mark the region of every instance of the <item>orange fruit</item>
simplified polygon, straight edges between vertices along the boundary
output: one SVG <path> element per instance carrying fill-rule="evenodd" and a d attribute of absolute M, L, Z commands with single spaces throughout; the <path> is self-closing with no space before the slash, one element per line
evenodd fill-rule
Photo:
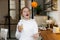
<path fill-rule="evenodd" d="M 38 6 L 37 2 L 33 1 L 31 4 L 33 8 L 37 7 Z"/>

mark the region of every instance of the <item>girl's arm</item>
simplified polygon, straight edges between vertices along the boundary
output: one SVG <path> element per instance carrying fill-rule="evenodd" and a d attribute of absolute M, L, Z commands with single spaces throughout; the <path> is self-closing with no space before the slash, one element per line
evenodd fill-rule
<path fill-rule="evenodd" d="M 34 34 L 33 36 L 36 40 L 39 36 L 38 29 L 38 26 L 35 20 L 34 21 Z"/>
<path fill-rule="evenodd" d="M 21 35 L 21 32 L 19 30 L 21 29 L 17 29 L 20 27 L 18 26 L 22 24 L 22 21 L 21 23 L 22 20 L 20 20 L 17 25 L 15 36 L 18 40 L 19 39 Z"/>
<path fill-rule="evenodd" d="M 34 39 L 37 39 L 39 36 L 39 34 L 37 33 L 33 35 Z"/>
<path fill-rule="evenodd" d="M 15 36 L 18 40 L 20 37 L 20 33 L 22 33 L 18 31 L 18 26 L 17 24 L 16 34 L 15 32 Z"/>

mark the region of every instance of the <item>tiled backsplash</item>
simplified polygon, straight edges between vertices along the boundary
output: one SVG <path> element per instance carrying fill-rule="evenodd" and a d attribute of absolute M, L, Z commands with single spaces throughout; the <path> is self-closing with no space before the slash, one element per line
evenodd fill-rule
<path fill-rule="evenodd" d="M 60 12 L 58 11 L 53 11 L 49 13 L 49 15 L 54 21 L 55 19 L 55 23 L 60 27 Z"/>
<path fill-rule="evenodd" d="M 43 26 L 43 25 L 47 26 L 46 21 L 48 18 L 47 16 L 34 16 L 35 19 L 38 25 L 39 26 Z"/>

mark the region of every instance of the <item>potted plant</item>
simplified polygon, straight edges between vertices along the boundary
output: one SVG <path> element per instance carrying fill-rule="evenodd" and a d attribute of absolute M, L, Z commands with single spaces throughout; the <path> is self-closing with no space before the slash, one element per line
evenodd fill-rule
<path fill-rule="evenodd" d="M 32 2 L 32 7 L 35 9 L 32 11 L 35 11 L 37 16 L 38 14 L 39 16 L 40 12 L 42 12 L 42 8 L 41 5 L 37 5 L 39 4 L 35 1 Z"/>
<path fill-rule="evenodd" d="M 42 9 L 41 5 L 38 5 L 35 9 L 34 7 L 34 11 L 36 11 L 36 15 L 40 15 L 41 11 L 42 13 Z"/>

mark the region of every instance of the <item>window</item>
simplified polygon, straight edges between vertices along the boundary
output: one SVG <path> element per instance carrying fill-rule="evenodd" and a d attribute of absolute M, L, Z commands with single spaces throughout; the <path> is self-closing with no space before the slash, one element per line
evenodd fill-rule
<path fill-rule="evenodd" d="M 25 8 L 25 0 L 21 0 L 21 10 L 24 6 Z"/>
<path fill-rule="evenodd" d="M 10 0 L 10 15 L 12 19 L 15 19 L 16 17 L 16 5 L 15 0 Z"/>

